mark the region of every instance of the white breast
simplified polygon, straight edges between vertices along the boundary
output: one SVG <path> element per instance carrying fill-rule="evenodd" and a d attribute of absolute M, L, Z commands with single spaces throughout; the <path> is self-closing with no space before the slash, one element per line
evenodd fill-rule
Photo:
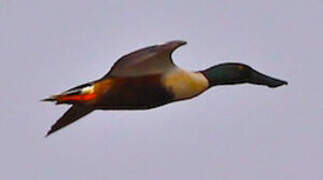
<path fill-rule="evenodd" d="M 201 93 L 206 90 L 209 86 L 209 83 L 205 76 L 201 73 L 190 72 L 180 69 L 177 68 L 169 72 L 162 77 L 162 83 L 166 88 L 166 89 L 174 95 L 175 100 L 185 99 L 193 97 Z"/>

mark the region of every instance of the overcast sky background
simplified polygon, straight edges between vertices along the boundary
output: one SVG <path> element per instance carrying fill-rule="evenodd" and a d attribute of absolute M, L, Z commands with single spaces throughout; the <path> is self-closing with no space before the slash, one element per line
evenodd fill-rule
<path fill-rule="evenodd" d="M 323 180 L 323 107 L 322 103 L 323 35 L 323 2 L 318 0 L 278 0 L 212 1 L 162 0 L 157 1 L 139 0 L 90 0 L 46 0 L 0 0 L 0 55 L 1 65 L 0 78 L 1 82 L 0 121 L 0 179 L 54 180 L 58 179 L 75 180 L 97 179 L 134 180 L 152 179 L 157 180 L 211 180 L 215 179 L 228 180 L 286 180 Z M 251 85 L 216 87 L 194 99 L 175 103 L 148 111 L 97 111 L 48 138 L 43 137 L 53 123 L 67 110 L 68 106 L 55 106 L 49 103 L 42 103 L 38 100 L 78 85 L 102 77 L 119 57 L 136 49 L 175 39 L 187 40 L 188 44 L 175 52 L 173 58 L 180 67 L 192 70 L 200 70 L 219 63 L 231 61 L 246 63 L 262 72 L 288 81 L 290 85 L 274 89 Z"/>

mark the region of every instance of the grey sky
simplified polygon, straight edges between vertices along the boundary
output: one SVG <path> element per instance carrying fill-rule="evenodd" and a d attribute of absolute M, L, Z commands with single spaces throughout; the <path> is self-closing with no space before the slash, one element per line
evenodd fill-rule
<path fill-rule="evenodd" d="M 0 0 L 0 55 L 1 65 L 0 78 L 1 82 L 0 121 L 0 179 L 78 180 L 93 179 L 140 180 L 147 179 L 168 180 L 209 180 L 213 179 L 276 180 L 323 180 L 323 123 L 322 86 L 323 2 L 316 0 L 299 1 L 291 0 L 200 1 L 174 0 L 147 1 L 63 0 L 48 1 L 40 0 Z M 175 39 L 187 40 L 189 44 L 174 52 L 175 63 L 182 67 L 193 70 L 199 70 L 222 62 L 233 61 L 246 63 L 260 71 L 288 81 L 290 85 L 276 89 L 248 85 L 216 87 L 192 100 L 175 103 L 148 111 L 97 111 L 48 138 L 44 138 L 45 133 L 67 108 L 37 101 L 47 96 L 103 76 L 120 56 L 142 47 Z"/>

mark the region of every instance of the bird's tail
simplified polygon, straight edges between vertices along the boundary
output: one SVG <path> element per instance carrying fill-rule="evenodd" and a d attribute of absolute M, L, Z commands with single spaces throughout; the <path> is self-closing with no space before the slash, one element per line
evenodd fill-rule
<path fill-rule="evenodd" d="M 41 101 L 57 102 L 55 103 L 57 104 L 63 104 L 61 103 L 68 104 L 80 104 L 85 103 L 94 99 L 98 96 L 97 95 L 94 91 L 94 88 L 92 84 L 87 83 L 80 86 L 75 87 L 66 91 L 62 93 L 57 95 L 53 95 L 48 98 L 42 99 Z"/>
<path fill-rule="evenodd" d="M 94 93 L 90 93 L 88 94 L 62 94 L 50 96 L 51 97 L 43 99 L 40 101 L 49 102 L 55 102 L 55 104 L 80 104 L 85 103 L 95 98 L 96 96 L 96 94 Z"/>

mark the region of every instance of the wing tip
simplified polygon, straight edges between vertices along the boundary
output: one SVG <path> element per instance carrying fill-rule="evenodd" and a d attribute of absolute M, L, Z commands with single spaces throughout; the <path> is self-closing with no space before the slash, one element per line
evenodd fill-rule
<path fill-rule="evenodd" d="M 74 105 L 75 106 L 70 107 L 63 115 L 63 116 L 58 119 L 51 127 L 49 131 L 46 133 L 45 137 L 47 137 L 63 128 L 64 128 L 69 125 L 78 120 L 82 117 L 88 114 L 94 110 L 93 108 L 86 107 Z"/>
<path fill-rule="evenodd" d="M 54 124 L 49 131 L 48 130 L 44 137 L 46 138 L 52 134 L 59 129 L 56 128 L 55 130 L 54 126 L 53 128 Z"/>
<path fill-rule="evenodd" d="M 47 138 L 51 133 L 49 130 L 45 135 L 44 137 Z"/>
<path fill-rule="evenodd" d="M 174 41 L 169 41 L 164 44 L 166 46 L 170 48 L 171 49 L 175 49 L 179 47 L 187 44 L 187 42 L 183 40 L 172 40 Z"/>

